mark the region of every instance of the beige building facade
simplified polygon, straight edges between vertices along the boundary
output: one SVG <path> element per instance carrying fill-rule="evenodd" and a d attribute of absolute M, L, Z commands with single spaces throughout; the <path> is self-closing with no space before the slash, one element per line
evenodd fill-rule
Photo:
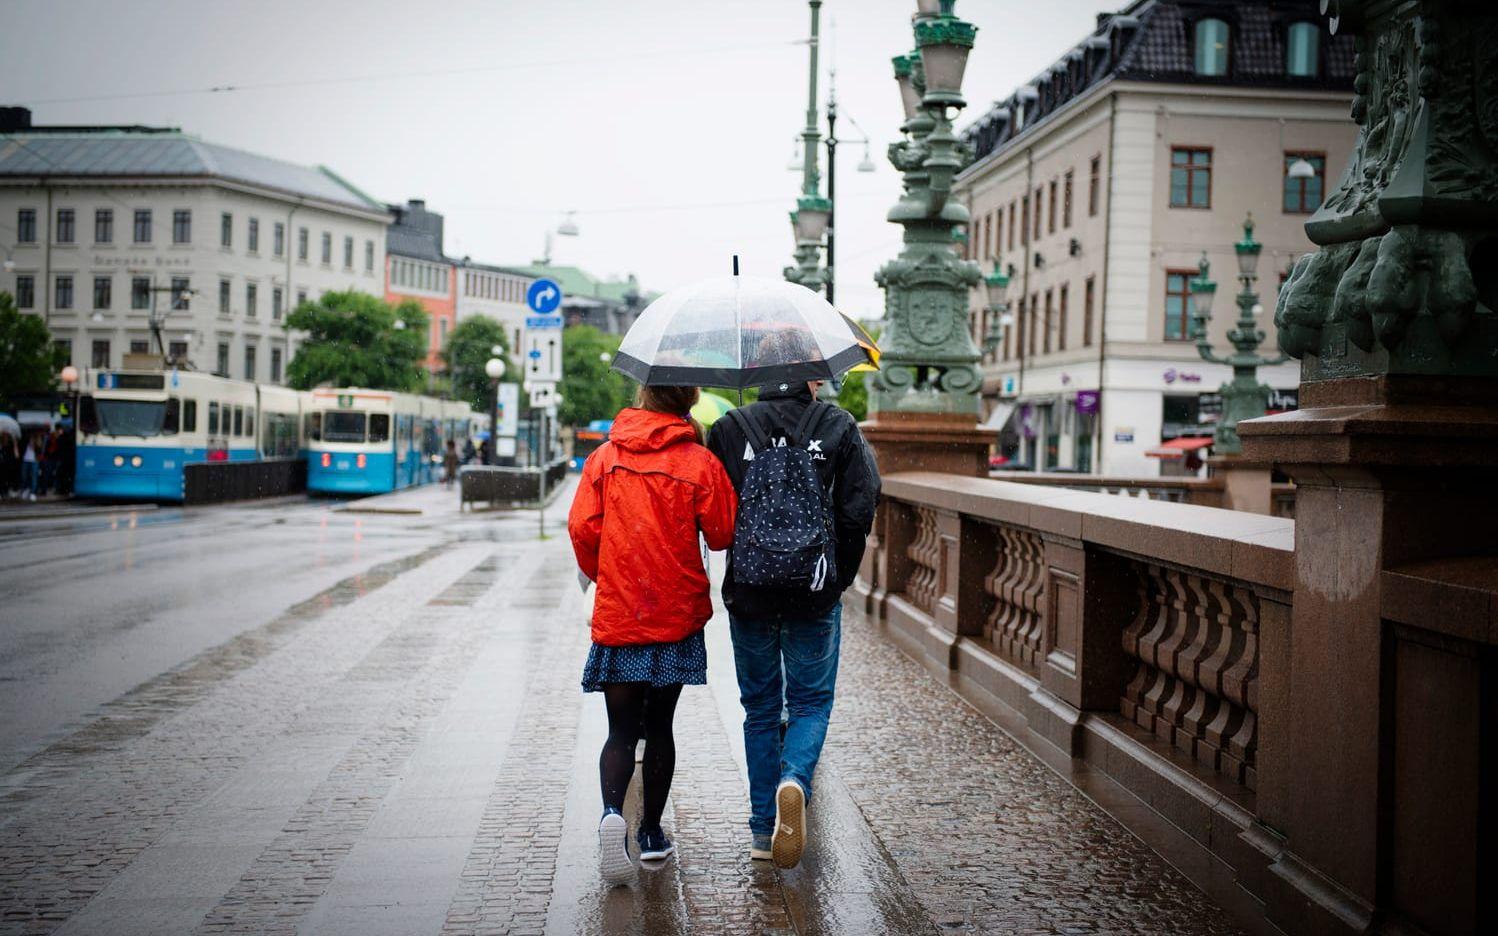
<path fill-rule="evenodd" d="M 1276 353 L 1272 311 L 1282 277 L 1299 254 L 1314 249 L 1302 227 L 1326 190 L 1326 173 L 1345 164 L 1357 130 L 1347 114 L 1351 96 L 1334 73 L 1344 57 L 1325 34 L 1317 35 L 1320 67 L 1301 81 L 1268 78 L 1265 66 L 1292 52 L 1287 41 L 1295 24 L 1311 20 L 1315 3 L 1262 3 L 1263 11 L 1279 19 L 1245 17 L 1242 4 L 1180 6 L 1146 0 L 1100 23 L 1099 30 L 1047 71 L 984 116 L 966 135 L 979 154 L 956 183 L 973 216 L 966 246 L 968 257 L 1010 275 L 1005 315 L 999 317 L 975 292 L 969 316 L 976 339 L 990 338 L 983 362 L 988 423 L 1004 429 L 1000 447 L 1012 464 L 1034 470 L 1072 470 L 1128 477 L 1182 472 L 1185 462 L 1148 456 L 1169 438 L 1211 435 L 1219 386 L 1232 375 L 1228 367 L 1202 362 L 1192 338 L 1188 286 L 1205 251 L 1219 289 L 1208 334 L 1219 353 L 1226 351 L 1239 285 L 1232 244 L 1242 238 L 1244 219 L 1252 213 L 1255 238 L 1263 244 L 1257 280 L 1265 353 Z M 1229 72 L 1199 82 L 1190 38 L 1226 23 L 1228 52 L 1244 44 L 1260 51 L 1259 68 L 1239 81 Z M 1292 406 L 1299 368 L 1289 363 L 1260 369 L 1260 380 L 1279 391 L 1270 406 Z M 1313 169 L 1312 178 L 1291 177 L 1287 168 L 1300 158 Z M 1129 63 L 1141 58 L 1157 64 L 1143 79 Z M 1185 70 L 1158 67 L 1174 51 Z"/>

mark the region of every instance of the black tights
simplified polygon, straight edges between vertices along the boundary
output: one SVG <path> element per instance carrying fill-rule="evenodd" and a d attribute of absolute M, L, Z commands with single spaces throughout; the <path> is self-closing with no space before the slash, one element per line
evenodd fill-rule
<path fill-rule="evenodd" d="M 634 772 L 636 744 L 643 730 L 646 745 L 642 767 L 643 793 L 643 810 L 640 829 L 658 830 L 674 773 L 675 753 L 672 725 L 676 705 L 682 688 L 681 683 L 657 688 L 645 682 L 605 683 L 603 688 L 609 723 L 609 734 L 601 753 L 599 767 L 604 805 L 622 812 L 627 788 Z"/>

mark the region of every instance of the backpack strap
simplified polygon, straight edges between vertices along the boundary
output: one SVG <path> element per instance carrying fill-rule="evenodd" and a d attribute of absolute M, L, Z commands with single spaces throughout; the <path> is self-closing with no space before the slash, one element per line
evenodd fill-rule
<path fill-rule="evenodd" d="M 756 453 L 766 450 L 770 445 L 769 440 L 764 432 L 743 410 L 736 408 L 728 411 L 726 415 L 737 425 L 751 447 Z"/>
<path fill-rule="evenodd" d="M 814 433 L 827 411 L 831 409 L 831 405 L 814 400 L 804 412 L 795 429 L 792 441 L 798 448 L 803 447 L 814 437 Z"/>

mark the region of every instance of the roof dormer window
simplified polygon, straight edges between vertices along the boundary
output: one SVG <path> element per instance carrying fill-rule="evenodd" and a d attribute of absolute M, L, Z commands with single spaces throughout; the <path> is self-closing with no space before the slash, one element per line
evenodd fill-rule
<path fill-rule="evenodd" d="M 1204 76 L 1226 76 L 1228 69 L 1229 34 L 1228 24 L 1220 19 L 1208 18 L 1197 22 L 1195 26 L 1195 73 Z"/>
<path fill-rule="evenodd" d="M 1293 77 L 1313 78 L 1317 76 L 1319 65 L 1319 48 L 1320 32 L 1316 24 L 1308 22 L 1291 23 L 1287 31 L 1286 48 L 1286 74 Z"/>

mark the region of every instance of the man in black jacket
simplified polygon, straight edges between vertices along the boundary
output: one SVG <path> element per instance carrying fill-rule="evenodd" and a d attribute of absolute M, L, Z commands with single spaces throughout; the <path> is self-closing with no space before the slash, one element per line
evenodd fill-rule
<path fill-rule="evenodd" d="M 818 592 L 736 585 L 731 555 L 723 583 L 723 601 L 729 612 L 737 673 L 745 715 L 744 732 L 751 801 L 751 858 L 773 859 L 782 868 L 798 864 L 806 839 L 805 806 L 810 796 L 812 775 L 823 747 L 833 701 L 840 640 L 841 595 L 858 572 L 881 486 L 873 457 L 852 415 L 829 405 L 805 444 L 830 499 L 836 539 L 836 582 Z M 774 445 L 785 445 L 814 399 L 819 383 L 782 383 L 763 388 L 758 401 L 743 411 Z M 736 490 L 741 491 L 747 468 L 755 455 L 752 444 L 731 418 L 720 419 L 712 426 L 707 446 L 723 463 Z M 780 728 L 782 704 L 789 713 L 782 740 Z"/>

